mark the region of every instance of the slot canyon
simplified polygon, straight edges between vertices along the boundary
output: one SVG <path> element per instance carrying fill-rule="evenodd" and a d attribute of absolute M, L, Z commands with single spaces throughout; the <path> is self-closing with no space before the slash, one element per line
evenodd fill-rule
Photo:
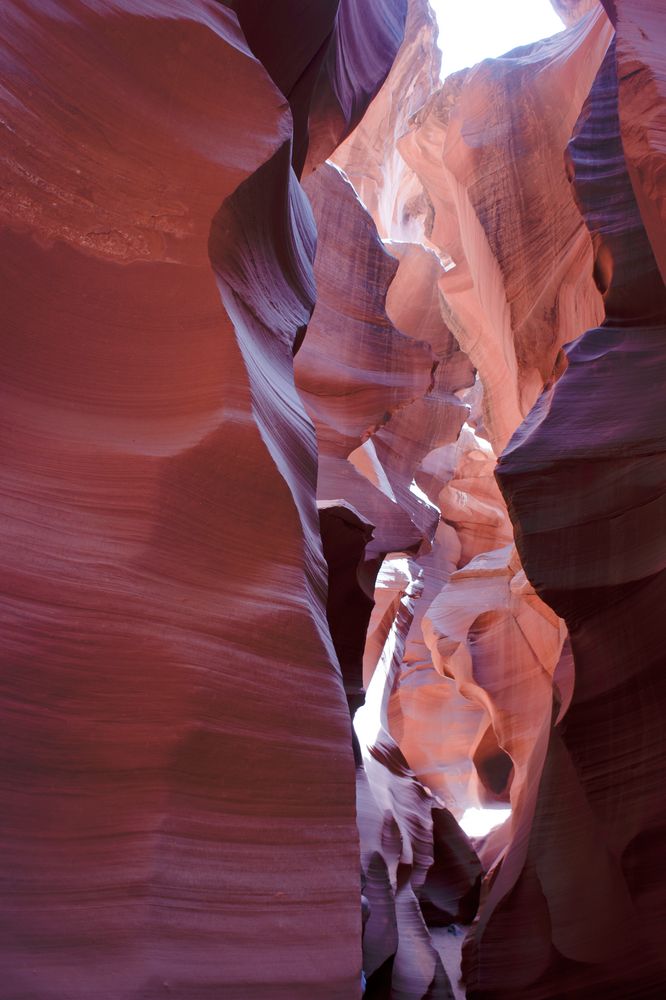
<path fill-rule="evenodd" d="M 441 78 L 443 38 L 427 0 L 4 0 L 0 8 L 0 182 L 2 285 L 1 859 L 0 1000 L 662 1000 L 666 992 L 666 8 L 665 0 L 551 0 L 561 31 Z"/>

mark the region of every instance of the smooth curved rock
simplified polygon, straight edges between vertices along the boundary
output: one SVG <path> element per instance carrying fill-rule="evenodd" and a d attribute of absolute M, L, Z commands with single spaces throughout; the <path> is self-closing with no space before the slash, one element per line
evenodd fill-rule
<path fill-rule="evenodd" d="M 535 401 L 544 383 L 557 376 L 560 347 L 600 318 L 600 302 L 589 275 L 590 244 L 562 170 L 562 154 L 610 39 L 611 28 L 601 8 L 567 31 L 497 60 L 486 60 L 473 69 L 454 74 L 415 117 L 412 129 L 399 144 L 400 151 L 421 179 L 435 210 L 429 240 L 456 264 L 439 279 L 451 329 L 479 373 L 483 388 L 484 424 L 497 455 Z M 499 190 L 495 180 L 505 178 Z"/>
<path fill-rule="evenodd" d="M 322 500 L 345 498 L 376 528 L 367 554 L 371 559 L 395 549 L 418 548 L 433 536 L 438 514 L 433 508 L 422 504 L 417 508 L 395 496 L 381 467 L 365 476 L 357 470 L 360 463 L 348 460 L 364 441 L 372 442 L 377 431 L 414 401 L 431 396 L 438 359 L 428 343 L 400 332 L 387 316 L 387 292 L 399 266 L 383 246 L 373 223 L 342 172 L 328 163 L 308 178 L 305 184 L 320 229 L 315 269 L 319 295 L 306 340 L 295 361 L 296 382 L 317 430 L 319 453 L 318 497 Z M 451 406 L 457 409 L 457 400 L 451 400 Z"/>
<path fill-rule="evenodd" d="M 590 242 L 566 182 L 561 154 L 586 92 L 576 74 L 585 63 L 589 82 L 611 32 L 601 11 L 567 34 L 453 77 L 415 118 L 413 128 L 398 146 L 431 195 L 435 212 L 430 237 L 443 261 L 451 257 L 457 266 L 441 271 L 438 280 L 447 325 L 480 368 L 480 382 L 463 397 L 472 411 L 457 444 L 435 448 L 424 456 L 416 479 L 443 514 L 432 553 L 419 558 L 425 570 L 423 600 L 419 602 L 390 710 L 391 731 L 414 771 L 459 817 L 468 806 L 513 799 L 514 823 L 510 837 L 495 835 L 485 851 L 487 864 L 495 864 L 514 836 L 511 870 L 506 877 L 515 881 L 521 869 L 521 845 L 528 834 L 558 686 L 555 677 L 564 637 L 562 626 L 529 588 L 517 559 L 497 584 L 497 595 L 484 584 L 485 569 L 513 539 L 507 511 L 494 479 L 495 454 L 486 436 L 499 444 L 513 431 L 544 382 L 558 378 L 562 367 L 557 345 L 578 333 L 585 316 L 599 316 L 599 299 L 591 277 L 580 270 L 591 257 Z M 487 664 L 474 682 L 442 664 L 459 646 Z M 536 132 L 531 123 L 557 100 L 566 108 L 567 120 L 557 119 L 552 132 Z M 510 181 L 502 205 L 487 179 L 504 170 Z M 498 693 L 511 677 L 516 704 L 506 711 Z M 557 227 L 543 206 L 558 191 Z M 527 105 L 518 105 L 513 98 L 518 87 L 529 96 Z M 488 405 L 488 390 L 496 386 L 498 406 Z M 477 608 L 465 627 L 462 607 Z M 495 339 L 503 327 L 513 348 Z M 513 736 L 502 721 L 513 714 Z M 517 363 L 506 366 L 512 349 Z M 552 182 L 544 184 L 544 163 Z M 552 269 L 543 268 L 544 259 L 553 260 Z M 498 95 L 507 114 L 500 117 Z M 515 164 L 516 147 L 524 159 Z"/>
<path fill-rule="evenodd" d="M 590 11 L 598 9 L 600 5 L 601 0 L 551 0 L 551 4 L 566 26 L 570 26 L 574 24 L 578 21 Z"/>
<path fill-rule="evenodd" d="M 340 0 L 332 37 L 325 56 L 311 105 L 309 119 L 309 145 L 305 168 L 306 175 L 320 165 L 359 123 L 372 99 L 380 88 L 390 70 L 403 39 L 407 12 L 407 0 Z"/>
<path fill-rule="evenodd" d="M 3 989 L 9 1000 L 150 1000 L 168 994 L 184 1000 L 352 1000 L 360 995 L 362 946 L 368 998 L 447 1000 L 460 993 L 458 953 L 468 924 L 463 966 L 468 1000 L 655 1000 L 663 994 L 664 850 L 664 486 L 666 349 L 663 24 L 656 1 L 584 0 L 552 0 L 569 30 L 452 76 L 440 87 L 435 21 L 426 0 L 275 0 L 108 0 L 9 0 L 1 10 L 0 199 L 4 315 L 1 616 L 5 627 L 2 716 Z M 511 820 L 472 844 L 455 822 L 469 806 L 512 805 Z M 567 168 L 562 153 L 577 120 Z"/>
<path fill-rule="evenodd" d="M 421 572 L 413 561 L 397 556 L 384 561 L 377 583 L 377 594 L 389 593 L 388 606 L 380 613 L 381 653 L 368 685 L 366 704 L 357 712 L 356 721 L 365 768 L 358 772 L 359 822 L 365 894 L 370 902 L 370 916 L 364 932 L 364 968 L 368 977 L 368 996 L 393 996 L 408 1000 L 454 1000 L 450 982 L 426 927 L 419 900 L 448 920 L 461 911 L 474 915 L 480 867 L 473 851 L 460 831 L 446 846 L 439 841 L 445 820 L 441 802 L 417 780 L 392 737 L 389 714 L 392 692 L 399 676 L 405 641 L 421 589 Z M 384 602 L 380 598 L 374 611 L 380 611 Z M 444 856 L 455 864 L 443 865 Z M 371 622 L 371 634 L 378 634 Z"/>
<path fill-rule="evenodd" d="M 437 24 L 428 0 L 409 0 L 403 42 L 384 85 L 357 128 L 333 153 L 332 160 L 344 170 L 375 223 L 383 240 L 422 243 L 429 206 L 420 180 L 407 164 L 398 150 L 398 141 L 406 130 L 410 119 L 440 85 L 441 52 L 437 46 Z"/>
<path fill-rule="evenodd" d="M 595 272 L 605 297 L 606 319 L 602 327 L 588 331 L 568 349 L 569 366 L 557 385 L 543 396 L 500 460 L 498 477 L 508 501 L 526 571 L 545 600 L 567 621 L 577 676 L 565 722 L 552 732 L 525 869 L 493 930 L 491 923 L 470 954 L 471 973 L 483 997 L 658 996 L 666 976 L 662 950 L 651 929 L 661 924 L 666 898 L 662 867 L 655 867 L 648 890 L 636 856 L 641 844 L 649 857 L 665 826 L 664 799 L 656 776 L 664 773 L 666 750 L 661 712 L 665 697 L 663 644 L 656 624 L 664 597 L 665 563 L 659 525 L 664 524 L 664 406 L 659 373 L 666 362 L 666 296 L 633 193 L 622 146 L 615 53 L 612 45 L 596 80 L 569 148 L 576 192 L 595 245 Z M 503 932 L 502 921 L 514 920 L 519 906 L 536 906 L 548 917 L 538 938 L 530 931 L 534 964 L 519 986 L 491 967 Z M 515 945 L 523 956 L 528 944 L 519 936 Z"/>
<path fill-rule="evenodd" d="M 284 99 L 247 47 L 234 15 L 223 6 L 186 0 L 95 4 L 71 1 L 3 4 L 2 188 L 13 195 L 3 202 L 3 574 L 1 607 L 5 637 L 3 681 L 3 992 L 16 1000 L 179 997 L 347 998 L 360 995 L 360 909 L 350 730 L 342 683 L 325 616 L 325 575 L 315 502 L 315 440 L 292 380 L 292 349 L 313 308 L 314 227 L 311 212 L 290 168 L 291 119 Z"/>
<path fill-rule="evenodd" d="M 294 122 L 293 162 L 297 174 L 308 173 L 324 162 L 340 143 L 356 126 L 390 70 L 404 34 L 407 0 L 375 0 L 370 4 L 352 0 L 326 0 L 313 4 L 304 4 L 299 0 L 273 0 L 268 5 L 262 0 L 220 0 L 237 12 L 241 27 L 251 48 L 289 102 Z"/>
<path fill-rule="evenodd" d="M 666 282 L 666 24 L 659 3 L 640 3 L 635 0 L 615 0 L 614 8 L 609 13 L 616 25 L 616 53 L 619 90 L 619 112 L 623 149 L 634 193 L 662 278 Z"/>
<path fill-rule="evenodd" d="M 304 4 L 298 0 L 272 0 L 268 4 L 263 0 L 220 0 L 236 11 L 241 28 L 252 51 L 267 70 L 275 83 L 287 99 L 292 113 L 294 132 L 292 155 L 295 170 L 300 177 L 308 151 L 310 109 L 321 78 L 322 68 L 330 46 L 335 46 L 334 31 L 341 0 L 324 0 L 315 4 Z"/>

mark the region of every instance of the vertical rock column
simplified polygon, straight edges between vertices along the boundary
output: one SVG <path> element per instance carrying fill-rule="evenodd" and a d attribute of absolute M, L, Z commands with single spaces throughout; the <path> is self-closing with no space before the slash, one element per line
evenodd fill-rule
<path fill-rule="evenodd" d="M 234 13 L 222 5 L 191 0 L 10 2 L 0 11 L 3 75 L 1 180 L 3 309 L 2 364 L 2 625 L 3 992 L 14 1000 L 123 1000 L 127 998 L 345 1000 L 359 995 L 361 927 L 353 762 L 347 704 L 325 614 L 326 584 L 315 498 L 315 435 L 293 385 L 292 356 L 312 312 L 315 229 L 311 211 L 291 169 L 292 118 L 285 97 L 249 49 Z M 378 58 L 376 89 L 391 62 Z"/>
<path fill-rule="evenodd" d="M 554 388 L 543 395 L 500 459 L 498 478 L 508 502 L 526 572 L 543 598 L 568 622 L 577 677 L 569 712 L 551 737 L 522 887 L 534 900 L 534 923 L 529 935 L 532 975 L 517 985 L 498 962 L 500 953 L 505 955 L 510 926 L 497 923 L 477 966 L 479 997 L 569 997 L 650 998 L 660 995 L 666 976 L 661 938 L 666 901 L 664 850 L 666 825 L 663 790 L 666 750 L 663 721 L 666 684 L 662 618 L 666 589 L 666 451 L 663 383 L 666 376 L 666 293 L 634 194 L 623 148 L 615 49 L 612 45 L 597 77 L 570 144 L 570 162 L 577 198 L 593 239 L 596 279 L 604 298 L 606 319 L 567 348 L 569 367 Z M 521 960 L 526 952 L 515 937 L 515 925 L 511 934 Z M 517 894 L 505 907 L 506 913 L 521 905 Z M 496 971 L 487 978 L 483 970 L 494 963 Z"/>

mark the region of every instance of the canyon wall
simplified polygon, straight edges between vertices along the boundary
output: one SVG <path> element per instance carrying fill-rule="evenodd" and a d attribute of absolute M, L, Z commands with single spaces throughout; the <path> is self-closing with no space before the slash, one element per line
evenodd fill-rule
<path fill-rule="evenodd" d="M 434 307 L 477 374 L 475 386 L 455 392 L 470 411 L 456 443 L 420 453 L 413 482 L 442 513 L 430 550 L 415 553 L 423 574 L 421 595 L 389 695 L 389 729 L 417 778 L 459 816 L 470 805 L 512 804 L 512 819 L 476 845 L 488 873 L 478 915 L 464 948 L 463 973 L 469 997 L 657 997 L 666 979 L 653 932 L 663 918 L 664 894 L 658 855 L 664 813 L 655 792 L 665 769 L 657 720 L 665 693 L 658 682 L 659 644 L 650 623 L 664 558 L 659 536 L 664 488 L 660 404 L 646 395 L 648 363 L 657 367 L 665 314 L 660 264 L 663 247 L 663 27 L 657 13 L 618 3 L 610 10 L 618 35 L 598 4 L 566 5 L 566 33 L 452 76 L 418 109 L 409 106 L 413 91 L 432 73 L 420 47 L 429 34 L 428 13 L 411 4 L 405 43 L 385 85 L 359 128 L 333 155 L 351 179 L 401 268 L 410 242 L 434 252 L 439 263 L 429 281 L 404 285 Z M 647 518 L 641 541 L 630 523 L 632 505 Z M 378 646 L 371 630 L 365 658 L 373 663 Z M 505 451 L 498 470 L 504 498 L 494 482 L 495 456 Z M 623 326 L 621 344 L 614 345 L 613 324 Z M 382 472 L 390 480 L 393 457 L 386 456 Z M 563 154 L 575 130 L 568 168 Z M 610 354 L 618 358 L 612 384 Z"/>
<path fill-rule="evenodd" d="M 0 12 L 2 48 L 3 433 L 2 540 L 3 697 L 2 754 L 3 874 L 2 995 L 13 1000 L 106 997 L 350 998 L 361 994 L 361 892 L 350 720 L 326 615 L 326 575 L 315 496 L 316 436 L 293 384 L 293 357 L 313 310 L 316 230 L 312 210 L 291 166 L 322 159 L 356 122 L 388 71 L 404 28 L 405 4 L 377 2 L 374 22 L 354 2 L 330 3 L 302 23 L 302 4 L 271 4 L 280 31 L 264 32 L 251 3 L 230 7 L 206 0 L 111 0 L 11 1 Z"/>
<path fill-rule="evenodd" d="M 666 812 L 661 791 L 666 752 L 661 715 L 665 695 L 663 646 L 657 615 L 664 596 L 664 424 L 663 393 L 658 389 L 666 334 L 666 294 L 654 253 L 642 221 L 625 150 L 618 83 L 622 63 L 613 40 L 577 125 L 567 153 L 575 192 L 595 246 L 595 277 L 604 297 L 605 319 L 567 348 L 568 366 L 560 381 L 542 397 L 500 460 L 498 476 L 512 513 L 525 566 L 538 591 L 568 622 L 577 679 L 566 719 L 552 734 L 526 866 L 534 898 L 550 925 L 551 949 L 542 948 L 540 976 L 524 995 L 657 997 L 666 981 L 666 967 L 656 928 L 663 925 L 665 894 L 662 860 Z M 492 996 L 512 996 L 503 984 Z"/>
<path fill-rule="evenodd" d="M 663 775 L 664 407 L 660 376 L 666 333 L 664 21 L 655 2 L 552 0 L 566 31 L 440 80 L 436 21 L 426 0 L 327 0 L 321 3 L 194 0 L 9 0 L 0 13 L 3 82 L 0 205 L 3 223 L 2 624 L 3 985 L 7 1000 L 105 999 L 352 1000 L 364 996 L 389 1000 L 653 1000 L 666 984 L 660 936 L 665 904 Z M 512 808 L 509 821 L 471 842 L 455 821 L 477 806 Z"/>

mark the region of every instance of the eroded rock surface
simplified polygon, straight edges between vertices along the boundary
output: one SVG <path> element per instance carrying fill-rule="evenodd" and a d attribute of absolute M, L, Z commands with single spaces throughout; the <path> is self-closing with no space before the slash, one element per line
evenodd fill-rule
<path fill-rule="evenodd" d="M 561 18 L 565 25 L 570 26 L 575 23 L 591 10 L 596 10 L 599 6 L 600 0 L 551 0 L 552 6 Z"/>
<path fill-rule="evenodd" d="M 664 25 L 657 2 L 552 0 L 568 30 L 440 81 L 435 20 L 426 0 L 327 0 L 321 4 L 144 0 L 10 0 L 0 13 L 3 77 L 0 170 L 4 284 L 2 614 L 6 632 L 3 702 L 3 988 L 10 1000 L 129 998 L 344 1000 L 360 997 L 362 964 L 369 998 L 504 1000 L 655 1000 L 663 994 L 664 840 L 663 772 L 664 436 Z M 470 806 L 511 806 L 511 819 L 473 844 L 456 823 Z"/>
<path fill-rule="evenodd" d="M 387 726 L 415 775 L 460 815 L 467 804 L 512 803 L 512 820 L 478 846 L 489 875 L 465 953 L 464 969 L 471 997 L 583 997 L 594 989 L 651 998 L 661 975 L 655 954 L 632 937 L 611 956 L 611 925 L 642 927 L 635 900 L 655 914 L 661 897 L 640 884 L 635 847 L 622 873 L 616 848 L 593 850 L 597 836 L 604 842 L 600 791 L 593 803 L 577 771 L 579 758 L 590 757 L 589 781 L 615 753 L 602 725 L 597 751 L 587 748 L 582 709 L 574 748 L 567 729 L 577 717 L 578 624 L 587 600 L 577 585 L 568 606 L 559 590 L 554 598 L 534 570 L 539 558 L 569 578 L 586 563 L 592 545 L 565 515 L 573 480 L 547 505 L 550 470 L 530 486 L 530 468 L 515 477 L 518 497 L 528 488 L 561 527 L 538 534 L 538 546 L 523 537 L 533 518 L 510 504 L 522 552 L 533 550 L 527 578 L 513 543 L 512 523 L 493 477 L 495 460 L 523 420 L 548 423 L 552 399 L 562 398 L 561 431 L 554 432 L 548 470 L 575 443 L 593 464 L 589 472 L 574 464 L 569 474 L 584 484 L 605 461 L 594 442 L 602 408 L 624 397 L 618 391 L 563 396 L 573 366 L 593 359 L 581 347 L 561 348 L 601 320 L 650 328 L 644 355 L 654 358 L 663 315 L 662 280 L 639 244 L 625 235 L 642 227 L 625 180 L 630 176 L 647 228 L 660 212 L 658 99 L 634 118 L 652 145 L 641 160 L 653 202 L 643 206 L 636 168 L 639 144 L 620 108 L 617 130 L 604 120 L 587 133 L 578 125 L 586 151 L 575 167 L 578 195 L 574 198 L 563 162 L 564 151 L 613 34 L 599 4 L 557 5 L 572 27 L 552 40 L 454 76 L 408 121 L 389 86 L 402 80 L 424 81 L 424 70 L 404 68 L 429 30 L 415 3 L 410 10 L 412 32 L 365 122 L 336 153 L 401 264 L 386 303 L 395 322 L 403 260 L 417 257 L 416 249 L 398 251 L 397 239 L 434 250 L 440 270 L 418 284 L 420 300 L 435 302 L 436 313 L 479 372 L 475 387 L 455 390 L 470 412 L 457 442 L 426 448 L 423 438 L 414 480 L 443 516 L 429 552 L 416 553 L 423 585 L 389 697 Z M 380 587 L 366 647 L 366 682 L 370 678 L 394 611 Z M 643 42 L 642 63 L 656 95 L 659 75 L 654 21 Z M 380 467 L 389 482 L 415 448 L 405 435 L 395 453 L 384 452 Z M 588 172 L 600 193 L 582 218 L 577 203 Z M 617 548 L 609 535 L 599 568 L 607 577 Z M 596 886 L 574 917 L 574 885 Z M 649 751 L 645 771 L 663 773 L 663 762 Z M 623 969 L 634 948 L 637 985 Z M 600 504 L 618 488 L 605 482 L 595 503 Z M 371 442 L 376 460 L 380 433 L 398 426 L 395 416 Z M 654 843 L 650 823 L 635 844 Z M 641 486 L 662 479 L 640 472 Z M 599 333 L 599 351 L 607 354 L 607 335 Z M 634 393 L 644 376 L 639 361 L 634 381 Z M 520 430 L 503 462 L 510 465 Z M 621 405 L 611 427 L 626 419 Z M 570 642 L 559 611 L 573 630 Z M 370 460 L 357 466 L 369 475 Z M 653 242 L 658 257 L 661 229 Z M 635 532 L 623 542 L 635 546 Z"/>
<path fill-rule="evenodd" d="M 663 775 L 666 752 L 659 712 L 665 696 L 663 645 L 648 625 L 664 593 L 664 550 L 650 535 L 664 520 L 664 419 L 662 394 L 648 390 L 661 367 L 666 326 L 666 294 L 635 198 L 623 148 L 615 48 L 612 44 L 597 77 L 570 144 L 570 159 L 576 193 L 595 244 L 595 272 L 604 296 L 606 316 L 603 326 L 588 331 L 568 349 L 569 367 L 558 384 L 540 400 L 500 461 L 499 477 L 518 529 L 518 541 L 528 573 L 543 597 L 565 618 L 569 627 L 576 674 L 573 697 L 563 725 L 553 733 L 539 799 L 528 864 L 513 899 L 504 907 L 506 920 L 531 897 L 548 917 L 548 933 L 533 941 L 534 968 L 520 995 L 540 997 L 600 993 L 611 996 L 656 997 L 666 977 L 662 953 L 649 929 L 660 921 L 666 895 L 662 865 L 655 864 L 647 888 L 644 866 L 654 864 L 665 821 L 663 796 L 657 791 L 657 775 Z M 492 996 L 511 996 L 506 984 L 487 981 Z M 487 954 L 478 964 L 480 983 L 489 967 Z M 625 929 L 620 943 L 612 938 L 619 925 Z M 556 787 L 561 808 L 553 808 Z"/>
<path fill-rule="evenodd" d="M 17 998 L 209 997 L 346 998 L 360 995 L 360 890 L 350 723 L 340 672 L 326 618 L 326 578 L 315 498 L 317 468 L 314 430 L 294 386 L 292 359 L 314 308 L 315 222 L 291 167 L 293 122 L 285 96 L 297 107 L 302 67 L 316 65 L 321 36 L 346 38 L 342 133 L 354 123 L 389 68 L 405 8 L 377 3 L 392 43 L 356 37 L 354 4 L 313 13 L 286 61 L 278 36 L 264 45 L 258 62 L 228 6 L 188 1 L 9 3 L 2 10 L 3 371 L 3 830 L 3 994 Z M 330 54 L 321 69 L 333 87 Z M 351 63 L 364 75 L 357 89 Z"/>
<path fill-rule="evenodd" d="M 614 0 L 607 10 L 616 27 L 616 60 L 618 80 L 618 110 L 624 156 L 643 224 L 649 237 L 653 252 L 659 266 L 662 279 L 666 281 L 666 62 L 664 12 L 659 3 L 640 3 L 635 0 Z"/>

